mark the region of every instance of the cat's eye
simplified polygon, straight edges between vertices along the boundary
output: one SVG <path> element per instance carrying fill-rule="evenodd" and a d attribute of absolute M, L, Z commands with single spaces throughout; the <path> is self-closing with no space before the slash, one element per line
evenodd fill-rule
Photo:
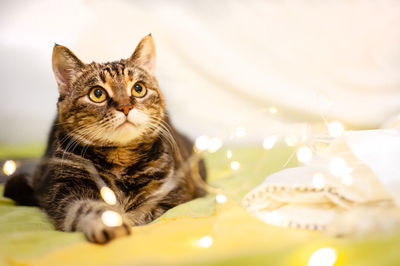
<path fill-rule="evenodd" d="M 136 97 L 141 98 L 145 96 L 147 92 L 147 90 L 143 83 L 139 82 L 138 82 L 134 84 L 131 91 L 132 95 L 132 96 Z"/>
<path fill-rule="evenodd" d="M 99 87 L 95 87 L 91 89 L 88 96 L 89 96 L 90 100 L 91 100 L 96 103 L 100 103 L 105 101 L 107 98 L 108 97 L 106 92 L 103 88 Z"/>

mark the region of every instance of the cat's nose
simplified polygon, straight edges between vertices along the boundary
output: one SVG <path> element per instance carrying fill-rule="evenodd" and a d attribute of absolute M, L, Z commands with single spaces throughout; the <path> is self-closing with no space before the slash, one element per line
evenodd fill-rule
<path fill-rule="evenodd" d="M 123 112 L 126 116 L 128 115 L 130 110 L 134 108 L 133 107 L 132 105 L 123 105 L 119 106 L 117 110 Z"/>

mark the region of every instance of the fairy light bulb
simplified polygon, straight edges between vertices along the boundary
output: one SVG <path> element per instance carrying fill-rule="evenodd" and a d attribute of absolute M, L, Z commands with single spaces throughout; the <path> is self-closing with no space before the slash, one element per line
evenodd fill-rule
<path fill-rule="evenodd" d="M 198 240 L 198 245 L 203 248 L 207 248 L 211 246 L 213 243 L 213 238 L 210 236 L 208 235 L 203 237 Z"/>
<path fill-rule="evenodd" d="M 348 167 L 345 161 L 342 157 L 338 156 L 336 156 L 332 158 L 329 163 L 329 167 L 330 171 L 333 176 L 340 177 L 347 174 L 351 173 L 352 169 Z"/>
<path fill-rule="evenodd" d="M 121 215 L 114 211 L 108 210 L 106 211 L 104 211 L 101 217 L 103 223 L 107 226 L 112 227 L 121 226 L 122 224 L 122 219 Z"/>
<path fill-rule="evenodd" d="M 307 146 L 303 146 L 298 149 L 296 154 L 297 156 L 298 161 L 305 163 L 309 162 L 312 158 L 313 154 L 311 149 Z"/>
<path fill-rule="evenodd" d="M 344 130 L 344 126 L 339 122 L 335 121 L 327 124 L 329 135 L 335 138 L 339 137 L 343 134 Z"/>
<path fill-rule="evenodd" d="M 311 256 L 308 262 L 308 266 L 332 266 L 336 262 L 337 256 L 336 252 L 334 249 L 330 248 L 322 248 L 317 250 L 316 250 Z"/>
<path fill-rule="evenodd" d="M 232 170 L 238 170 L 240 166 L 240 163 L 236 161 L 232 161 L 234 162 L 231 162 L 230 166 Z"/>
<path fill-rule="evenodd" d="M 227 158 L 230 159 L 232 158 L 232 152 L 233 151 L 229 150 L 227 152 Z"/>
<path fill-rule="evenodd" d="M 116 202 L 116 197 L 114 192 L 108 187 L 105 186 L 101 188 L 100 192 L 101 196 L 106 203 L 110 205 L 115 205 L 117 201 Z"/>
<path fill-rule="evenodd" d="M 3 171 L 5 175 L 9 176 L 15 173 L 17 166 L 15 161 L 11 160 L 7 160 L 4 164 L 3 167 Z"/>
<path fill-rule="evenodd" d="M 317 174 L 314 174 L 312 182 L 313 183 L 313 187 L 318 188 L 316 189 L 320 189 L 324 187 L 325 185 L 325 179 L 323 175 L 324 174 L 319 173 L 315 173 Z"/>
<path fill-rule="evenodd" d="M 293 135 L 290 135 L 285 137 L 285 142 L 288 146 L 292 147 L 297 145 L 298 141 L 297 137 Z"/>
<path fill-rule="evenodd" d="M 269 213 L 268 213 L 266 217 L 266 222 L 273 225 L 280 226 L 282 223 L 282 218 L 278 211 L 273 211 Z"/>
<path fill-rule="evenodd" d="M 276 107 L 271 107 L 270 106 L 269 111 L 271 114 L 276 114 L 278 111 Z"/>
<path fill-rule="evenodd" d="M 209 148 L 210 138 L 206 136 L 202 135 L 203 136 L 200 136 L 196 139 L 195 144 L 196 148 L 201 151 L 207 150 Z"/>
<path fill-rule="evenodd" d="M 214 137 L 210 139 L 208 143 L 208 151 L 211 153 L 213 153 L 217 151 L 221 148 L 222 144 L 223 144 L 221 139 Z"/>
<path fill-rule="evenodd" d="M 341 177 L 341 182 L 346 185 L 349 186 L 351 186 L 353 183 L 353 176 L 352 178 L 351 174 L 347 173 L 342 176 Z"/>
<path fill-rule="evenodd" d="M 216 194 L 216 201 L 221 204 L 225 203 L 227 201 L 227 197 L 226 196 L 222 194 L 218 194 L 217 196 Z"/>
<path fill-rule="evenodd" d="M 271 136 L 265 138 L 263 142 L 263 148 L 268 150 L 273 148 L 275 145 L 278 139 L 279 138 L 275 135 L 271 135 Z"/>

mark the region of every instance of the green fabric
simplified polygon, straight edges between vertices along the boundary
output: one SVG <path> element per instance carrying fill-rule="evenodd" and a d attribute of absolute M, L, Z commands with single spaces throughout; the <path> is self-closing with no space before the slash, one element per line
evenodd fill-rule
<path fill-rule="evenodd" d="M 14 159 L 28 157 L 40 157 L 41 155 L 44 151 L 44 146 L 40 144 L 27 144 L 23 145 L 21 144 L 17 145 L 2 143 L 0 143 L 0 159 L 8 159 L 12 158 Z"/>
<path fill-rule="evenodd" d="M 258 239 L 257 230 L 264 234 L 263 230 L 255 228 L 256 232 L 242 236 L 243 243 L 247 243 L 243 248 L 244 252 L 237 252 L 227 255 L 223 252 L 224 248 L 217 250 L 218 244 L 210 248 L 210 256 L 197 256 L 195 261 L 187 259 L 184 252 L 170 258 L 173 264 L 216 265 L 306 265 L 308 259 L 316 249 L 327 246 L 335 248 L 339 253 L 336 265 L 393 265 L 400 264 L 400 232 L 394 232 L 390 234 L 365 236 L 361 238 L 346 238 L 340 239 L 330 238 L 320 234 L 309 234 L 290 229 L 283 229 L 265 225 L 266 230 L 270 230 L 272 239 Z M 45 214 L 37 208 L 33 207 L 15 206 L 11 200 L 0 196 L 0 265 L 21 265 L 42 257 L 70 247 L 78 247 L 82 244 L 85 249 L 85 239 L 81 233 L 67 233 L 55 231 Z M 246 193 L 264 180 L 267 175 L 283 168 L 297 165 L 294 159 L 287 163 L 294 150 L 284 147 L 280 147 L 267 151 L 260 148 L 245 147 L 232 149 L 232 159 L 226 159 L 226 149 L 222 149 L 216 153 L 207 155 L 206 159 L 210 185 L 224 193 L 235 203 L 231 206 L 238 205 Z M 149 227 L 162 231 L 163 227 L 168 227 L 185 219 L 173 221 L 182 217 L 188 217 L 186 225 L 192 231 L 201 230 L 195 225 L 197 221 L 189 217 L 198 217 L 202 222 L 203 217 L 210 217 L 216 213 L 215 195 L 210 194 L 205 197 L 194 200 L 171 209 Z M 232 171 L 229 166 L 231 161 L 240 161 L 240 167 L 238 171 Z M 152 254 L 154 260 L 152 264 L 158 264 L 159 260 L 158 250 L 153 250 Z M 220 212 L 228 216 L 240 213 L 240 209 L 233 212 Z M 255 246 L 250 248 L 253 238 L 255 243 L 265 243 L 265 246 Z M 235 248 L 240 247 L 240 237 L 235 237 Z M 114 245 L 110 244 L 103 247 L 101 252 L 111 249 Z M 291 237 L 296 238 L 299 234 L 303 234 L 298 242 L 291 241 Z M 0 186 L 0 195 L 3 195 L 3 186 Z M 132 238 L 139 237 L 140 230 L 137 235 L 133 234 Z M 226 249 L 232 248 L 225 243 Z M 36 154 L 31 150 L 28 154 Z M 238 226 L 236 230 L 240 231 L 240 224 Z M 168 265 L 168 260 L 162 262 Z M 59 265 L 56 261 L 52 265 Z M 228 219 L 231 217 L 222 217 Z"/>

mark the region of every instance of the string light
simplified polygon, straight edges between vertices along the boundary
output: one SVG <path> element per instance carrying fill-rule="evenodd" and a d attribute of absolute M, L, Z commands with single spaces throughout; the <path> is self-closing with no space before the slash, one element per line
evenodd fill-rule
<path fill-rule="evenodd" d="M 222 194 L 218 194 L 217 196 L 216 194 L 216 201 L 221 204 L 225 203 L 227 200 L 226 196 Z"/>
<path fill-rule="evenodd" d="M 203 237 L 198 240 L 198 245 L 203 248 L 207 248 L 211 246 L 213 243 L 213 239 L 212 237 L 207 235 Z"/>
<path fill-rule="evenodd" d="M 313 182 L 313 187 L 316 187 L 314 188 L 320 189 L 324 187 L 325 185 L 325 180 L 324 176 L 320 173 L 316 173 L 313 177 L 312 184 Z"/>
<path fill-rule="evenodd" d="M 232 158 L 232 154 L 231 150 L 228 150 L 227 153 L 227 158 L 230 159 Z"/>
<path fill-rule="evenodd" d="M 232 161 L 230 165 L 232 170 L 238 170 L 240 166 L 240 163 L 236 161 Z"/>
<path fill-rule="evenodd" d="M 235 130 L 235 135 L 238 137 L 244 137 L 246 133 L 246 129 L 243 127 L 237 127 Z"/>
<path fill-rule="evenodd" d="M 297 158 L 299 162 L 305 163 L 309 162 L 312 158 L 313 154 L 310 148 L 306 146 L 301 146 L 297 151 Z"/>
<path fill-rule="evenodd" d="M 276 107 L 271 107 L 270 106 L 269 111 L 271 114 L 276 114 L 278 110 L 277 109 Z"/>
<path fill-rule="evenodd" d="M 327 124 L 329 135 L 335 138 L 339 137 L 343 134 L 344 130 L 344 126 L 339 122 L 335 121 Z"/>
<path fill-rule="evenodd" d="M 4 164 L 3 167 L 3 171 L 5 175 L 9 176 L 15 173 L 17 166 L 15 161 L 11 160 L 7 160 Z"/>
<path fill-rule="evenodd" d="M 268 149 L 266 150 L 272 149 L 275 145 L 278 139 L 279 138 L 275 135 L 271 135 L 271 136 L 265 138 L 263 142 L 263 145 L 264 149 Z"/>
<path fill-rule="evenodd" d="M 200 136 L 196 139 L 195 144 L 196 148 L 201 151 L 207 150 L 209 148 L 209 144 L 210 140 L 209 137 L 203 135 L 201 136 Z"/>
<path fill-rule="evenodd" d="M 208 143 L 208 151 L 211 153 L 213 153 L 219 150 L 222 145 L 222 140 L 218 138 L 214 137 L 210 139 Z"/>
<path fill-rule="evenodd" d="M 296 146 L 298 142 L 298 141 L 297 137 L 293 135 L 288 135 L 290 136 L 286 136 L 285 139 L 286 144 L 291 147 L 294 146 Z"/>
<path fill-rule="evenodd" d="M 117 201 L 116 202 L 116 197 L 113 191 L 108 187 L 105 186 L 101 188 L 100 193 L 103 199 L 107 204 L 111 205 L 115 205 Z"/>
<path fill-rule="evenodd" d="M 311 256 L 308 262 L 308 266 L 332 266 L 335 262 L 337 258 L 337 255 L 335 250 L 331 248 L 322 248 L 317 250 L 311 255 Z"/>
<path fill-rule="evenodd" d="M 121 215 L 114 211 L 108 210 L 106 211 L 104 211 L 101 217 L 102 220 L 105 225 L 111 227 L 121 226 L 122 224 L 122 219 Z"/>

